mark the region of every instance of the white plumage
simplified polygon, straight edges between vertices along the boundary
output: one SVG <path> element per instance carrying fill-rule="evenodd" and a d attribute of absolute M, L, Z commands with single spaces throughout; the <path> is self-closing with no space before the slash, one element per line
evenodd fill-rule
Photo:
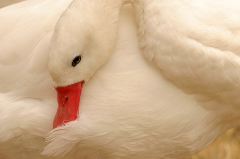
<path fill-rule="evenodd" d="M 239 7 L 239 2 L 234 0 L 230 1 L 212 1 L 208 0 L 200 1 L 196 0 L 190 1 L 182 1 L 177 0 L 169 2 L 150 1 L 153 3 L 146 2 L 142 4 L 145 8 L 144 12 L 144 16 L 141 16 L 141 11 L 139 11 L 140 17 L 144 17 L 140 22 L 140 34 L 141 46 L 146 57 L 160 69 L 164 76 L 185 91 L 197 96 L 206 104 L 216 105 L 222 109 L 226 107 L 229 111 L 229 107 L 234 107 L 234 111 L 238 110 L 239 101 L 237 98 L 239 91 L 240 76 L 239 72 L 240 60 L 238 55 L 240 51 L 240 36 L 239 32 L 240 24 L 240 20 L 238 16 L 240 12 Z M 156 18 L 147 18 L 149 17 L 158 17 Z"/>
<path fill-rule="evenodd" d="M 24 159 L 28 158 L 43 159 L 48 157 L 40 155 L 43 150 L 43 155 L 57 156 L 66 154 L 65 159 L 83 158 L 126 159 L 185 158 L 192 153 L 197 151 L 210 142 L 220 133 L 238 123 L 238 114 L 237 110 L 238 100 L 238 43 L 240 22 L 237 17 L 239 2 L 233 0 L 214 2 L 209 0 L 199 1 L 195 0 L 191 1 L 184 0 L 164 1 L 151 0 L 135 2 L 136 15 L 138 24 L 141 52 L 138 46 L 135 19 L 129 9 L 125 9 L 121 15 L 117 46 L 109 61 L 86 83 L 81 103 L 81 112 L 79 120 L 72 122 L 65 126 L 54 130 L 48 135 L 57 105 L 52 81 L 48 71 L 48 52 L 51 37 L 54 31 L 55 26 L 61 15 L 68 7 L 73 0 L 60 0 L 56 3 L 52 0 L 30 0 L 0 10 L 0 77 L 0 154 L 7 159 Z M 141 53 L 142 51 L 150 62 L 145 61 Z M 45 136 L 49 142 L 46 147 Z M 94 17 L 101 21 L 105 18 Z M 109 1 L 105 0 L 103 4 L 108 4 Z M 89 10 L 87 4 L 84 9 Z M 67 40 L 71 41 L 71 37 Z"/>

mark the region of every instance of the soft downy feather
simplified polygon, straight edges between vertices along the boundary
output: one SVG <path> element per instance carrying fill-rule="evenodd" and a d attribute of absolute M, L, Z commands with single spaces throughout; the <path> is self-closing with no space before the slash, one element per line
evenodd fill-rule
<path fill-rule="evenodd" d="M 58 2 L 50 0 L 29 0 L 27 1 L 1 8 L 0 13 L 1 24 L 0 27 L 0 72 L 1 76 L 0 81 L 0 121 L 1 125 L 0 132 L 0 139 L 1 143 L 0 148 L 0 154 L 7 157 L 7 159 L 16 157 L 25 159 L 28 158 L 33 158 L 37 159 L 44 158 L 40 153 L 43 146 L 46 145 L 44 138 L 52 128 L 51 124 L 53 119 L 56 107 L 55 94 L 51 79 L 47 71 L 48 52 L 48 48 L 55 25 L 61 15 L 71 2 L 71 0 L 59 0 Z M 28 153 L 27 150 L 33 151 Z"/>
<path fill-rule="evenodd" d="M 227 116 L 231 118 L 239 118 L 239 106 L 240 102 L 238 96 L 240 92 L 239 86 L 240 76 L 240 60 L 239 56 L 240 48 L 240 36 L 239 32 L 240 22 L 238 16 L 240 13 L 240 5 L 238 1 L 234 0 L 229 1 L 225 0 L 218 1 L 206 0 L 201 1 L 195 0 L 178 0 L 168 1 L 148 0 L 137 6 L 140 31 L 139 32 L 140 44 L 146 58 L 156 67 L 157 67 L 164 76 L 178 87 L 187 93 L 195 96 L 197 100 L 212 110 L 219 110 L 219 113 L 226 117 L 226 120 L 230 120 Z M 140 10 L 143 6 L 144 10 Z"/>
<path fill-rule="evenodd" d="M 184 93 L 163 78 L 159 72 L 148 64 L 141 55 L 137 44 L 136 27 L 132 13 L 125 10 L 121 20 L 119 39 L 116 51 L 111 59 L 86 85 L 83 96 L 80 119 L 63 127 L 53 130 L 48 138 L 49 144 L 44 150 L 43 154 L 51 156 L 58 156 L 64 154 L 66 159 L 83 158 L 99 158 L 124 159 L 167 158 L 185 157 L 198 150 L 216 137 L 222 128 L 214 112 L 207 110 L 194 100 L 191 96 Z M 0 71 L 1 75 L 0 116 L 0 122 L 2 126 L 0 130 L 0 141 L 7 141 L 0 144 L 0 153 L 4 154 L 9 159 L 15 159 L 17 155 L 19 159 L 33 158 L 37 159 L 48 158 L 39 154 L 45 145 L 44 138 L 50 130 L 52 120 L 56 106 L 55 95 L 50 78 L 47 71 L 47 52 L 49 41 L 57 19 L 70 2 L 62 0 L 57 3 L 50 0 L 39 1 L 31 0 L 17 5 L 2 9 L 0 13 L 0 19 L 5 19 L 4 25 L 0 25 L 0 51 Z M 31 30 L 26 32 L 22 30 Z"/>

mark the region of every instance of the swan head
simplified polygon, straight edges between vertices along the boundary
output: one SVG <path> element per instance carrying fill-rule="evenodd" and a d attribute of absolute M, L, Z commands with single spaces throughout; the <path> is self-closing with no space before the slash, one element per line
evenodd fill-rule
<path fill-rule="evenodd" d="M 112 52 L 114 47 L 113 38 L 108 38 L 112 40 L 106 39 L 108 32 L 104 33 L 100 35 L 94 30 L 84 26 L 85 28 L 76 29 L 76 33 L 71 29 L 62 28 L 61 31 L 57 30 L 52 41 L 50 52 L 49 61 L 49 66 L 48 64 L 49 71 L 54 83 L 57 87 L 61 86 L 65 86 L 76 83 L 80 81 L 84 81 L 87 82 L 99 69 L 102 65 L 106 63 Z"/>
<path fill-rule="evenodd" d="M 100 18 L 101 19 L 88 17 L 87 15 L 82 19 L 79 18 L 79 14 L 73 14 L 75 11 L 71 11 L 70 15 L 67 13 L 60 19 L 56 26 L 50 46 L 49 60 L 48 64 L 48 68 L 51 76 L 54 82 L 58 95 L 58 105 L 59 103 L 58 111 L 54 123 L 54 128 L 62 125 L 77 118 L 78 110 L 82 88 L 85 82 L 86 82 L 99 70 L 102 65 L 106 63 L 112 52 L 115 46 L 116 36 L 116 26 L 113 22 L 109 23 L 106 19 Z"/>

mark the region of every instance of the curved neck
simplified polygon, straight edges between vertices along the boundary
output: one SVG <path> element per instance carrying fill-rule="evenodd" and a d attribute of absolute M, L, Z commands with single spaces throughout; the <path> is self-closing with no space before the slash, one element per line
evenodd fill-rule
<path fill-rule="evenodd" d="M 77 9 L 79 12 L 87 14 L 96 15 L 97 13 L 98 17 L 104 13 L 105 15 L 112 16 L 117 13 L 119 13 L 121 6 L 126 2 L 130 0 L 74 0 L 71 4 L 69 8 L 70 9 Z M 101 18 L 105 18 L 107 17 L 103 17 Z"/>
<path fill-rule="evenodd" d="M 133 0 L 74 0 L 66 10 L 61 18 L 62 21 L 66 21 L 70 26 L 72 21 L 77 21 L 77 23 L 87 24 L 91 24 L 87 27 L 91 27 L 96 30 L 102 31 L 108 29 L 109 34 L 113 33 L 110 31 L 112 31 L 116 32 L 117 30 L 119 18 L 120 10 L 121 12 L 121 8 L 126 2 L 130 2 Z M 110 27 L 113 30 L 109 30 Z M 74 27 L 77 28 L 81 28 L 79 27 Z"/>
<path fill-rule="evenodd" d="M 116 19 L 117 18 L 113 16 L 119 16 L 120 11 L 122 6 L 127 3 L 130 3 L 139 7 L 140 5 L 141 7 L 143 6 L 139 4 L 141 4 L 145 1 L 143 0 L 74 0 L 71 4 L 69 8 L 70 9 L 77 9 L 79 12 L 84 13 L 85 13 L 85 15 L 89 14 L 94 15 L 99 15 L 96 17 L 100 17 L 102 15 L 105 15 L 105 17 L 101 17 L 102 18 L 106 18 L 110 17 L 114 19 Z"/>

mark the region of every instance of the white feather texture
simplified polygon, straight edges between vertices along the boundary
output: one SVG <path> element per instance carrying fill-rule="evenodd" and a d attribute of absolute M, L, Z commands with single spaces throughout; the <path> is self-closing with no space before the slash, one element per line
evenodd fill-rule
<path fill-rule="evenodd" d="M 240 103 L 238 99 L 240 79 L 240 60 L 239 56 L 240 48 L 240 36 L 239 32 L 240 24 L 240 20 L 238 16 L 240 13 L 240 2 L 235 0 L 226 1 L 226 0 L 217 1 L 205 0 L 201 1 L 195 0 L 180 0 L 166 1 L 151 0 L 147 1 L 142 1 L 137 8 L 139 17 L 139 34 L 141 47 L 146 58 L 152 63 L 159 68 L 162 74 L 173 83 L 185 91 L 195 95 L 207 105 L 211 106 L 215 105 L 224 111 L 237 111 Z M 147 18 L 149 17 L 156 17 L 154 18 Z"/>
<path fill-rule="evenodd" d="M 57 103 L 52 81 L 47 68 L 48 60 L 48 50 L 51 37 L 58 19 L 71 2 L 71 0 L 58 0 L 58 2 L 51 0 L 30 0 L 25 2 L 1 9 L 0 14 L 1 23 L 0 28 L 0 130 L 0 153 L 4 159 L 26 159 L 30 158 L 39 159 L 55 158 L 76 159 L 82 158 L 97 159 L 154 159 L 159 158 L 170 159 L 187 157 L 212 141 L 220 133 L 237 123 L 236 116 L 232 112 L 236 111 L 235 106 L 218 105 L 218 107 L 205 107 L 205 103 L 218 102 L 213 94 L 220 90 L 233 90 L 233 94 L 224 94 L 220 99 L 232 103 L 237 102 L 237 97 L 233 98 L 238 89 L 237 85 L 238 69 L 237 40 L 233 42 L 225 39 L 225 32 L 220 30 L 212 34 L 211 27 L 202 34 L 201 25 L 194 23 L 196 19 L 205 26 L 221 26 L 225 28 L 233 28 L 239 24 L 232 11 L 232 22 L 207 20 L 204 13 L 206 7 L 211 7 L 211 1 L 202 2 L 182 0 L 166 1 L 149 0 L 145 3 L 140 2 L 135 6 L 137 10 L 137 22 L 130 8 L 125 8 L 120 16 L 120 20 L 117 47 L 109 61 L 86 84 L 82 98 L 80 116 L 79 120 L 72 122 L 63 127 L 55 129 L 49 135 Z M 146 56 L 154 65 L 145 60 L 138 46 L 137 24 L 138 21 L 140 43 Z M 199 94 L 210 99 L 197 102 L 196 98 Z M 191 8 L 198 13 L 199 19 L 189 14 Z M 237 6 L 221 1 L 233 8 Z M 154 67 L 156 66 L 161 69 L 161 73 Z M 237 31 L 229 37 L 238 35 Z M 206 48 L 205 44 L 215 48 Z M 140 18 L 144 16 L 145 22 Z M 44 142 L 46 136 L 48 143 Z M 202 5 L 202 10 L 197 8 Z M 228 50 L 227 54 L 222 50 Z M 156 14 L 158 18 L 154 18 Z M 150 34 L 155 29 L 154 33 Z"/>

